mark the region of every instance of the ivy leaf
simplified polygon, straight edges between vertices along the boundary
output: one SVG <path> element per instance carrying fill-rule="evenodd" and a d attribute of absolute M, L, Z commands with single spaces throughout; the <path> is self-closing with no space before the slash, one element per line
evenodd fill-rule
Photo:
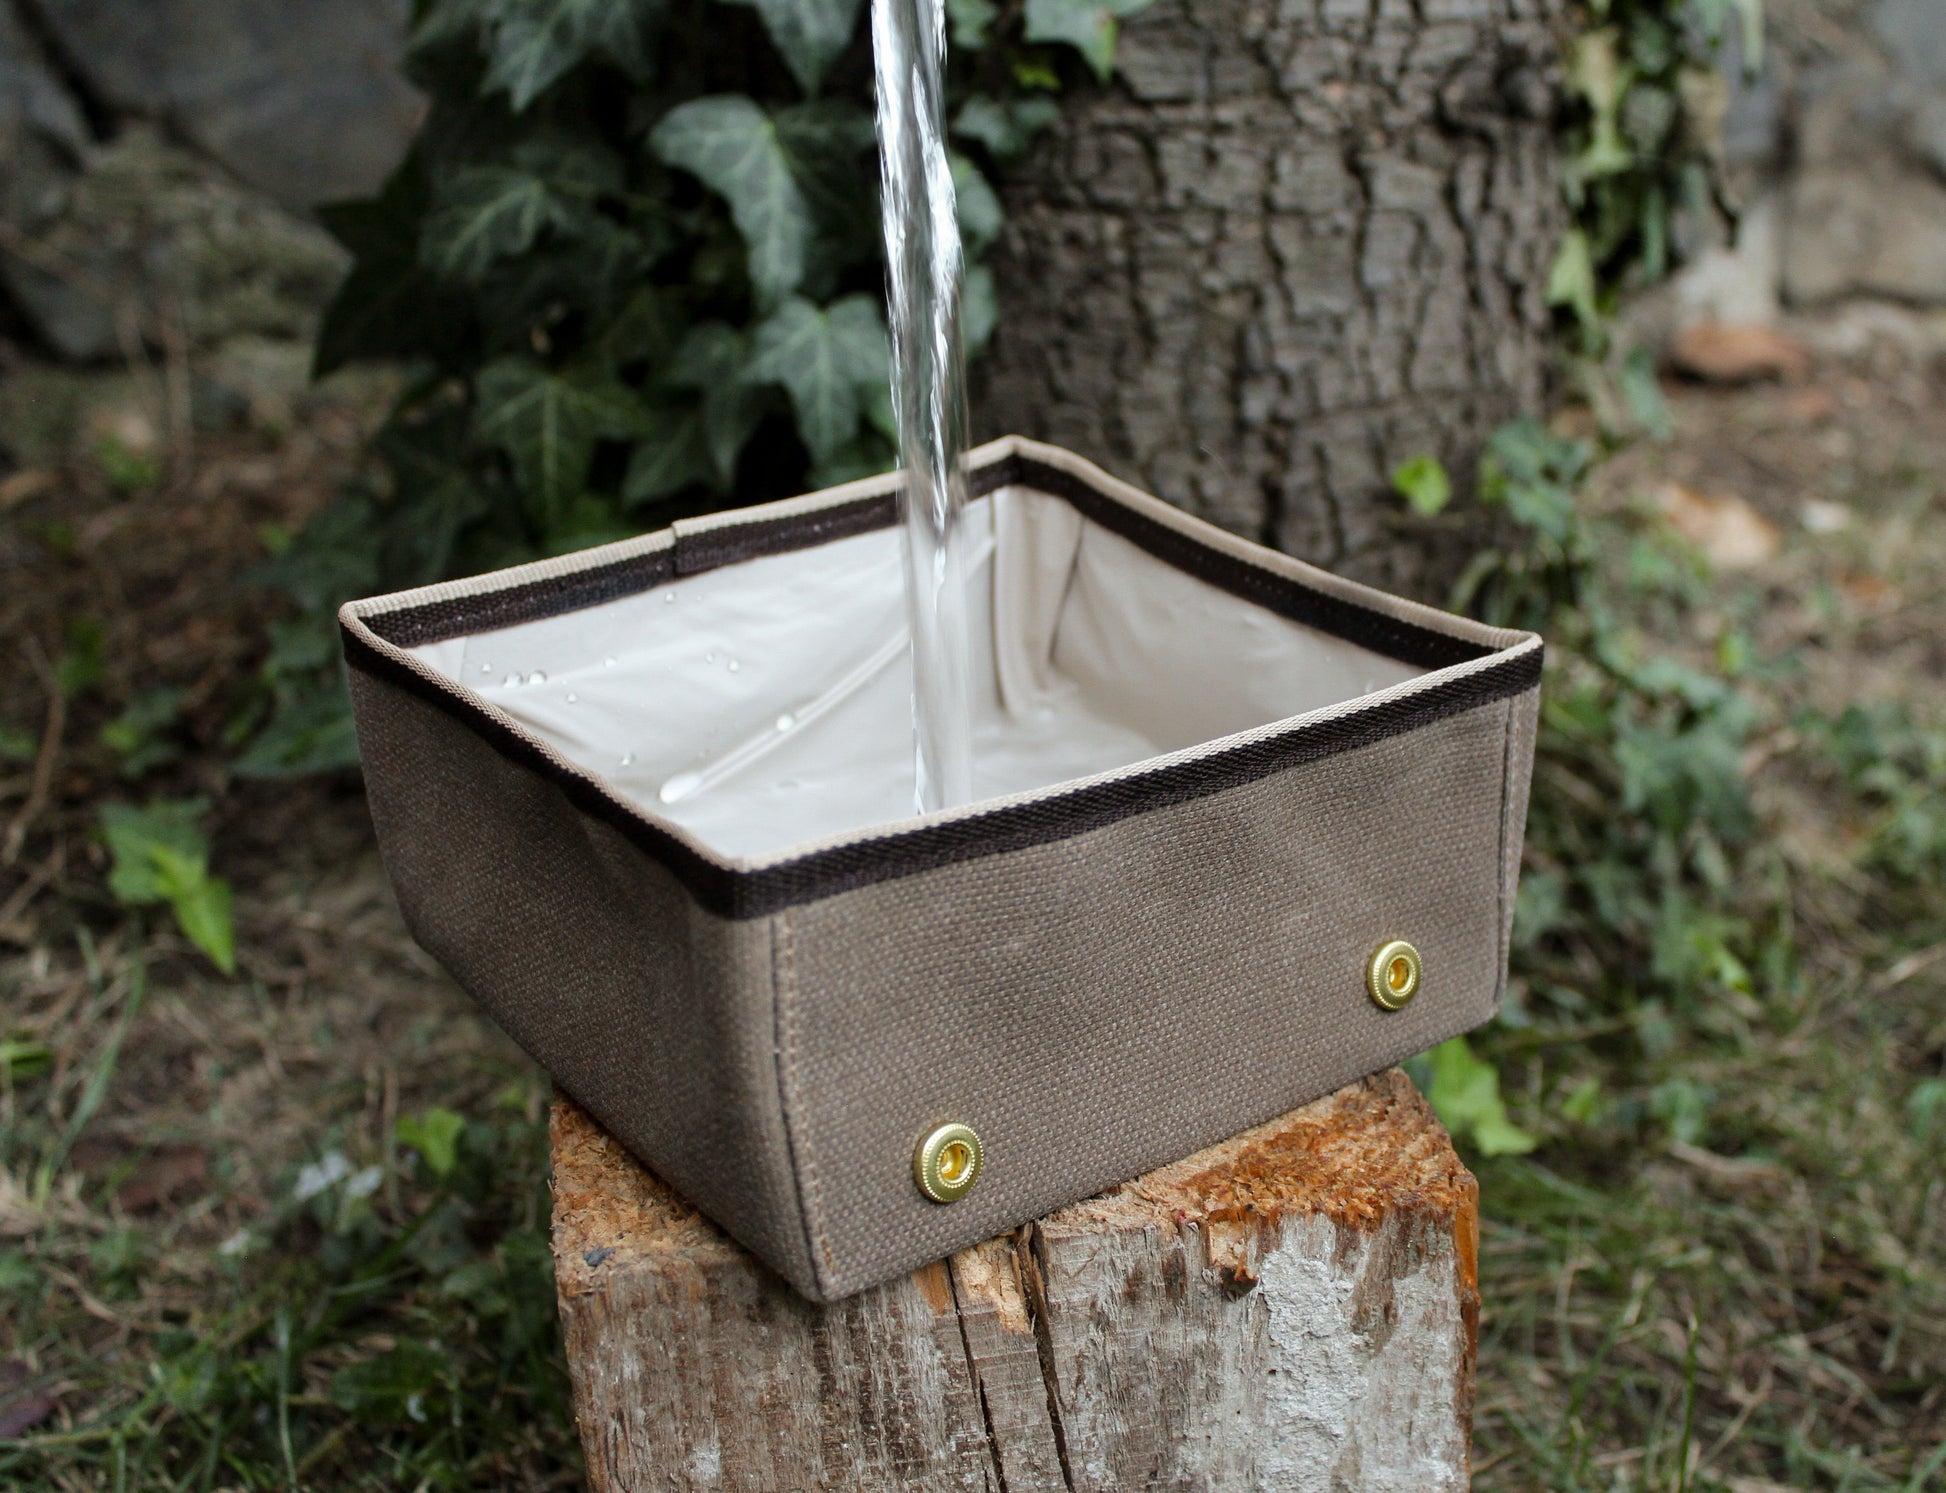
<path fill-rule="evenodd" d="M 991 269 L 984 265 L 973 265 L 966 272 L 962 289 L 961 322 L 963 345 L 968 356 L 976 356 L 984 349 L 997 326 L 999 315 L 997 289 Z"/>
<path fill-rule="evenodd" d="M 750 338 L 723 322 L 707 322 L 691 330 L 673 356 L 665 381 L 674 387 L 691 389 L 702 393 L 701 428 L 719 486 L 727 487 L 732 482 L 742 449 L 761 421 L 766 398 L 747 376 L 750 360 Z"/>
<path fill-rule="evenodd" d="M 516 166 L 543 180 L 554 193 L 579 201 L 587 201 L 603 194 L 620 194 L 626 186 L 626 167 L 619 154 L 598 142 L 546 130 L 516 145 L 510 156 Z"/>
<path fill-rule="evenodd" d="M 787 301 L 753 333 L 748 379 L 782 384 L 790 393 L 801 437 L 816 463 L 829 462 L 854 437 L 861 417 L 861 387 L 884 381 L 888 367 L 886 336 L 875 301 L 865 295 L 851 295 L 822 312 L 800 297 Z"/>
<path fill-rule="evenodd" d="M 476 426 L 480 436 L 508 453 L 539 528 L 546 534 L 564 529 L 582 492 L 595 445 L 601 437 L 627 438 L 641 427 L 641 407 L 627 389 L 614 381 L 554 372 L 525 357 L 504 357 L 488 365 L 478 376 Z"/>
<path fill-rule="evenodd" d="M 138 693 L 118 717 L 102 727 L 98 739 L 118 756 L 121 776 L 132 781 L 140 778 L 154 767 L 172 760 L 180 754 L 171 734 L 180 719 L 184 690 L 163 686 Z"/>
<path fill-rule="evenodd" d="M 1620 32 L 1613 26 L 1586 32 L 1576 39 L 1570 55 L 1568 73 L 1571 86 L 1587 101 L 1592 125 L 1591 138 L 1575 163 L 1580 176 L 1590 179 L 1625 170 L 1635 159 L 1620 129 L 1620 109 L 1634 73 L 1620 54 Z"/>
<path fill-rule="evenodd" d="M 814 221 L 771 119 L 749 98 L 738 95 L 720 95 L 694 100 L 669 111 L 650 135 L 650 146 L 663 161 L 692 173 L 725 200 L 748 249 L 750 278 L 762 302 L 773 305 L 797 287 L 804 275 Z"/>
<path fill-rule="evenodd" d="M 597 333 L 597 348 L 602 361 L 612 370 L 636 363 L 660 364 L 668 360 L 683 331 L 685 318 L 679 296 L 664 286 L 645 285 L 637 288 L 610 322 Z"/>
<path fill-rule="evenodd" d="M 236 968 L 231 886 L 226 881 L 209 875 L 205 858 L 181 855 L 167 847 L 151 847 L 151 855 L 164 899 L 168 902 L 181 932 L 225 975 L 234 975 Z"/>
<path fill-rule="evenodd" d="M 706 436 L 701 408 L 682 411 L 661 409 L 649 411 L 643 433 L 634 446 L 622 489 L 623 505 L 634 508 L 660 501 L 694 485 L 714 485 L 720 474 Z"/>
<path fill-rule="evenodd" d="M 1058 106 L 1050 99 L 1037 97 L 1004 102 L 987 95 L 974 95 L 962 108 L 952 126 L 954 135 L 983 145 L 997 163 L 1006 164 L 1018 159 L 1026 150 L 1035 136 L 1055 122 L 1059 115 Z"/>
<path fill-rule="evenodd" d="M 860 0 L 729 0 L 733 3 L 753 6 L 757 10 L 768 34 L 805 94 L 816 94 L 826 68 L 847 48 L 856 26 Z"/>
<path fill-rule="evenodd" d="M 417 1150 L 435 1177 L 443 1178 L 452 1172 L 457 1160 L 458 1143 L 465 1129 L 465 1119 L 449 1109 L 434 1107 L 416 1116 L 403 1117 L 394 1124 L 397 1143 Z"/>
<path fill-rule="evenodd" d="M 1599 324 L 1599 314 L 1596 303 L 1596 279 L 1591 246 L 1585 233 L 1577 228 L 1568 231 L 1550 271 L 1545 289 L 1545 301 L 1552 306 L 1571 308 L 1580 324 L 1592 332 Z"/>
<path fill-rule="evenodd" d="M 779 109 L 773 117 L 773 124 L 790 169 L 821 219 L 831 212 L 861 212 L 871 220 L 876 235 L 877 198 L 869 169 L 861 169 L 860 157 L 877 143 L 871 115 L 851 102 L 820 100 Z"/>
<path fill-rule="evenodd" d="M 1026 0 L 1026 41 L 1064 43 L 1078 50 L 1103 83 L 1111 76 L 1119 20 L 1145 10 L 1152 0 Z"/>
<path fill-rule="evenodd" d="M 1424 453 L 1405 460 L 1395 469 L 1392 479 L 1394 490 L 1404 498 L 1413 512 L 1423 517 L 1432 517 L 1443 511 L 1450 502 L 1452 495 L 1451 481 L 1443 466 L 1436 457 Z"/>
<path fill-rule="evenodd" d="M 515 112 L 524 111 L 535 98 L 592 52 L 598 50 L 635 77 L 644 77 L 649 69 L 649 25 L 658 6 L 646 0 L 492 0 L 491 13 L 494 24 L 485 90 L 505 89 Z"/>
<path fill-rule="evenodd" d="M 150 905 L 164 901 L 164 886 L 151 853 L 159 847 L 185 858 L 207 858 L 209 844 L 201 826 L 210 806 L 207 798 L 180 800 L 158 800 L 143 809 L 121 803 L 102 804 L 97 816 L 112 859 L 108 889 L 124 905 Z"/>
<path fill-rule="evenodd" d="M 1522 1154 L 1534 1150 L 1538 1141 L 1509 1120 L 1500 1092 L 1499 1077 L 1492 1065 L 1474 1054 L 1464 1037 L 1456 1037 L 1438 1046 L 1428 1055 L 1429 1077 L 1425 1095 L 1443 1124 L 1457 1136 L 1470 1138 L 1483 1156 Z"/>
<path fill-rule="evenodd" d="M 1004 211 L 997 195 L 977 166 L 964 155 L 954 152 L 949 159 L 956 200 L 957 216 L 968 254 L 979 255 L 998 236 L 1004 221 Z"/>
<path fill-rule="evenodd" d="M 407 38 L 407 49 L 415 52 L 440 45 L 475 31 L 487 20 L 485 12 L 488 0 L 434 0 L 430 5 L 414 8 L 421 12 L 412 26 Z"/>
<path fill-rule="evenodd" d="M 334 668 L 281 702 L 275 715 L 231 765 L 239 777 L 254 779 L 281 779 L 355 768 L 360 764 L 355 727 L 344 682 Z"/>
<path fill-rule="evenodd" d="M 945 0 L 945 7 L 951 27 L 951 40 L 954 47 L 969 51 L 982 51 L 988 45 L 988 29 L 1000 16 L 1000 7 L 992 0 Z"/>
<path fill-rule="evenodd" d="M 139 809 L 125 803 L 102 804 L 97 817 L 112 858 L 108 888 L 123 905 L 169 904 L 181 931 L 226 975 L 235 973 L 235 944 L 229 883 L 208 874 L 208 840 L 200 825 L 209 808 L 207 799 L 159 800 Z"/>
<path fill-rule="evenodd" d="M 420 252 L 422 262 L 434 272 L 477 283 L 496 262 L 526 253 L 547 228 L 564 226 L 569 218 L 565 207 L 546 182 L 524 170 L 503 166 L 479 166 L 462 169 L 440 187 L 425 223 Z"/>
<path fill-rule="evenodd" d="M 328 232 L 356 256 L 353 268 L 338 287 L 323 318 L 314 355 L 313 374 L 319 378 L 358 358 L 425 357 L 450 365 L 466 342 L 472 319 L 470 309 L 423 270 L 420 260 L 420 226 L 428 210 L 431 192 L 424 164 L 415 150 L 390 177 L 376 198 L 324 205 L 317 212 Z"/>

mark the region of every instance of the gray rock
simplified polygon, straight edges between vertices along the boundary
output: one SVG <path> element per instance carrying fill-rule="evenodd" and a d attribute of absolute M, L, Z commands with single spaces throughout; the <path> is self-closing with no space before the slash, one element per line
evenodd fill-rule
<path fill-rule="evenodd" d="M 1946 180 L 1946 91 L 1929 95 L 1911 111 L 1906 120 L 1905 141 L 1914 156 Z"/>
<path fill-rule="evenodd" d="M 202 347 L 241 335 L 304 339 L 311 335 L 319 311 L 345 269 L 345 254 L 320 228 L 236 183 L 220 169 L 138 124 L 90 152 L 85 167 L 67 180 L 59 210 L 39 220 L 15 241 L 21 253 L 0 255 L 0 273 L 14 299 L 54 351 L 72 361 L 96 361 L 124 355 L 136 338 L 153 346 L 178 339 Z"/>
<path fill-rule="evenodd" d="M 26 128 L 78 156 L 88 143 L 89 133 L 82 111 L 56 76 L 40 48 L 19 21 L 11 7 L 0 2 L 0 129 L 12 133 Z M 4 169 L 5 159 L 0 156 L 0 169 Z"/>
<path fill-rule="evenodd" d="M 1928 87 L 1946 89 L 1946 4 L 1940 0 L 1882 0 L 1873 16 L 1874 27 L 1891 61 L 1904 76 Z"/>
<path fill-rule="evenodd" d="M 370 193 L 399 160 L 421 115 L 421 100 L 397 72 L 409 0 L 37 0 L 48 24 L 94 94 L 117 113 L 148 117 L 198 146 L 243 180 L 293 207 Z"/>
<path fill-rule="evenodd" d="M 1905 168 L 1887 153 L 1866 160 L 1808 169 L 1792 184 L 1784 262 L 1785 290 L 1792 304 L 1804 305 L 1851 295 L 1879 296 L 1915 303 L 1946 303 L 1946 184 Z"/>
<path fill-rule="evenodd" d="M 81 110 L 10 7 L 0 2 L 0 223 L 9 233 L 0 247 L 0 286 L 54 347 L 97 346 L 115 334 L 108 311 L 19 253 L 43 226 L 57 219 L 68 205 L 72 178 L 89 147 L 89 130 Z"/>

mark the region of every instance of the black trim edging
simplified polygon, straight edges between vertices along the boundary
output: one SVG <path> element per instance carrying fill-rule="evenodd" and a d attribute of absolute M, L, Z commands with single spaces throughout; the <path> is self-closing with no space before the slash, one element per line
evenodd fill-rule
<path fill-rule="evenodd" d="M 402 690 L 461 722 L 504 756 L 556 785 L 579 810 L 606 823 L 675 875 L 706 910 L 728 919 L 751 919 L 856 889 L 966 861 L 1067 839 L 1145 813 L 1254 782 L 1274 773 L 1383 741 L 1539 686 L 1543 654 L 1539 647 L 1423 689 L 1194 758 L 1037 799 L 814 852 L 762 869 L 744 872 L 722 865 L 646 818 L 581 770 L 563 767 L 534 741 L 473 703 L 378 649 L 346 627 L 342 629 L 347 663 Z"/>
<path fill-rule="evenodd" d="M 672 546 L 569 574 L 385 613 L 364 620 L 375 633 L 400 647 L 414 647 L 599 605 L 722 565 L 808 548 L 897 524 L 899 495 L 896 490 L 806 512 L 679 532 Z M 969 495 L 978 497 L 1006 486 L 1024 486 L 1064 500 L 1086 517 L 1165 563 L 1276 614 L 1417 668 L 1436 669 L 1487 657 L 1494 649 L 1386 614 L 1227 554 L 1101 493 L 1085 480 L 1032 458 L 1011 454 L 968 471 Z"/>

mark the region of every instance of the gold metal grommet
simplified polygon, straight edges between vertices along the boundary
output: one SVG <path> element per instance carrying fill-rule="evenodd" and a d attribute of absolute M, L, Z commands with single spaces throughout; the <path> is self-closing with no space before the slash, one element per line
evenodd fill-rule
<path fill-rule="evenodd" d="M 981 1142 L 973 1129 L 961 1123 L 949 1123 L 936 1128 L 921 1142 L 914 1156 L 914 1174 L 918 1187 L 932 1201 L 943 1204 L 957 1201 L 971 1190 L 979 1178 L 983 1159 Z"/>
<path fill-rule="evenodd" d="M 1397 1011 L 1409 1004 L 1419 991 L 1422 978 L 1421 956 L 1412 944 L 1403 940 L 1391 940 L 1377 948 L 1370 959 L 1366 974 L 1368 993 L 1376 1004 L 1388 1011 Z"/>

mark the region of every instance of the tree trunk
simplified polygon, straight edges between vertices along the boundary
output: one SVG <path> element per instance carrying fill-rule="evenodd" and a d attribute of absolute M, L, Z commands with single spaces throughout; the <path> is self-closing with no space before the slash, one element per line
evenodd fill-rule
<path fill-rule="evenodd" d="M 1564 219 L 1553 132 L 1559 0 L 1161 0 L 1123 30 L 1115 83 L 1068 98 L 1060 122 L 1007 181 L 1008 223 L 995 261 L 1002 315 L 975 407 L 981 426 L 1053 439 L 1223 526 L 1365 580 L 1425 590 L 1443 568 L 1422 544 L 1401 545 L 1390 472 L 1408 456 L 1437 454 L 1466 492 L 1483 437 L 1507 417 L 1542 407 L 1549 337 L 1543 285 Z"/>
<path fill-rule="evenodd" d="M 805 1302 L 641 1167 L 569 1100 L 557 1100 L 552 1123 L 556 1283 L 577 1416 L 594 1493 L 810 1493 L 1129 1493 L 1165 1489 L 1188 1493 L 1462 1493 L 1467 1486 L 1476 1322 L 1477 1187 L 1411 1082 L 1396 1070 L 1369 1078 L 1211 1149 L 879 1287 L 823 1308 Z"/>

